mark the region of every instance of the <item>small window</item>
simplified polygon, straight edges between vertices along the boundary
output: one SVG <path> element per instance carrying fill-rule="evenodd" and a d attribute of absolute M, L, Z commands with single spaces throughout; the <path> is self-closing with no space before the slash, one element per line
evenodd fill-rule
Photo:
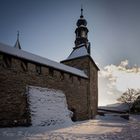
<path fill-rule="evenodd" d="M 41 74 L 41 66 L 40 65 L 36 65 L 36 72 L 39 74 Z"/>
<path fill-rule="evenodd" d="M 23 71 L 27 71 L 28 69 L 28 67 L 27 62 L 21 62 L 21 67 Z"/>
<path fill-rule="evenodd" d="M 85 31 L 81 31 L 81 37 L 84 37 L 85 39 L 86 35 Z"/>
<path fill-rule="evenodd" d="M 54 72 L 53 68 L 49 68 L 49 75 L 52 76 L 54 75 Z"/>
<path fill-rule="evenodd" d="M 9 68 L 11 67 L 11 57 L 9 56 L 5 56 L 4 59 L 4 67 Z"/>

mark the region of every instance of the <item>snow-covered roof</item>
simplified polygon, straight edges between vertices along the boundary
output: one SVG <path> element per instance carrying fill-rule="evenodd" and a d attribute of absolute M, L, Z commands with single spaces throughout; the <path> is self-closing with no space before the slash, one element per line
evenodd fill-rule
<path fill-rule="evenodd" d="M 55 68 L 56 69 L 61 70 L 66 72 L 71 73 L 75 75 L 81 76 L 82 77 L 87 78 L 87 76 L 84 72 L 84 71 L 68 66 L 54 61 L 48 59 L 34 54 L 28 52 L 12 47 L 8 45 L 6 45 L 2 43 L 0 43 L 0 52 L 1 52 L 17 57 L 32 61 L 33 62 L 34 62 L 45 65 L 51 67 Z"/>
<path fill-rule="evenodd" d="M 80 46 L 74 49 L 71 54 L 70 54 L 66 60 L 67 60 L 80 57 L 83 56 L 89 55 L 88 51 L 87 53 L 87 47 L 86 49 L 85 45 L 81 46 Z"/>
<path fill-rule="evenodd" d="M 116 104 L 111 104 L 106 106 L 102 106 L 98 108 L 100 109 L 112 110 L 117 111 L 124 111 L 128 110 L 128 105 L 124 103 L 114 103 Z"/>

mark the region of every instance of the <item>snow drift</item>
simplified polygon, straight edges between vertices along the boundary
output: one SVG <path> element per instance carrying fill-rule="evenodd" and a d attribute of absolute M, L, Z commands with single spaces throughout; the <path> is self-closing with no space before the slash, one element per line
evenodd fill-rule
<path fill-rule="evenodd" d="M 72 124 L 72 122 L 70 116 L 70 112 L 68 109 L 67 105 L 66 98 L 63 92 L 59 90 L 57 90 L 45 88 L 30 86 L 28 88 L 29 102 L 31 114 L 31 119 L 33 127 L 34 126 L 48 126 L 53 125 L 68 124 Z"/>

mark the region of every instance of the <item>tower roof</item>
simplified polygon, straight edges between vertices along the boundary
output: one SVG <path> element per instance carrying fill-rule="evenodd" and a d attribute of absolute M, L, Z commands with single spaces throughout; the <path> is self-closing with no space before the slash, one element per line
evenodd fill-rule
<path fill-rule="evenodd" d="M 78 27 L 76 28 L 75 32 L 76 36 L 75 43 L 75 47 L 73 48 L 77 48 L 79 45 L 84 44 L 85 44 L 86 48 L 87 47 L 88 41 L 88 28 L 86 27 L 87 23 L 88 22 L 84 19 L 83 12 L 83 8 L 81 8 L 81 12 L 80 19 L 78 19 L 77 24 Z"/>
<path fill-rule="evenodd" d="M 87 21 L 84 19 L 83 12 L 83 8 L 81 8 L 81 12 L 80 19 L 78 19 L 77 24 L 78 27 L 82 25 L 86 26 L 87 25 Z"/>
<path fill-rule="evenodd" d="M 86 44 L 82 44 L 80 45 L 73 50 L 66 60 L 68 60 L 76 58 L 83 56 L 85 56 L 89 55 L 88 51 L 85 45 Z"/>
<path fill-rule="evenodd" d="M 14 46 L 15 48 L 20 49 L 21 49 L 21 46 L 19 40 L 19 30 L 17 33 L 17 40 Z"/>

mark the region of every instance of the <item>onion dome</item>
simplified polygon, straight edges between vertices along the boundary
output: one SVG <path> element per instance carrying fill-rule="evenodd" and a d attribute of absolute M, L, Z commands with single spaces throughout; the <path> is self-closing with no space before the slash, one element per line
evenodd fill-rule
<path fill-rule="evenodd" d="M 82 25 L 86 26 L 87 24 L 87 22 L 84 18 L 83 13 L 83 9 L 81 7 L 81 12 L 80 19 L 78 19 L 77 24 L 78 27 Z"/>

